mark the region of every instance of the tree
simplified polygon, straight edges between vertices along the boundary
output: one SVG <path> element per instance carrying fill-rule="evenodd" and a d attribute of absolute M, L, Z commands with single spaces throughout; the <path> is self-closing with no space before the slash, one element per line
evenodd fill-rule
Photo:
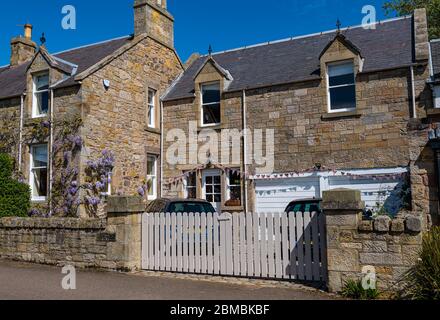
<path fill-rule="evenodd" d="M 388 16 L 391 12 L 396 12 L 399 16 L 408 15 L 412 13 L 415 9 L 420 8 L 426 8 L 427 12 L 428 20 L 428 27 L 430 39 L 440 38 L 440 0 L 390 0 L 384 4 L 384 8 Z"/>

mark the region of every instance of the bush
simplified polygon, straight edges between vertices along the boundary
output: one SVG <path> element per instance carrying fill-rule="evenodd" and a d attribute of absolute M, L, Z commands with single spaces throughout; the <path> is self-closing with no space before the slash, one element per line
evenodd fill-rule
<path fill-rule="evenodd" d="M 7 217 L 16 216 L 23 217 L 27 216 L 30 209 L 30 203 L 31 193 L 30 188 L 27 184 L 21 183 L 12 179 L 13 162 L 9 156 L 4 154 L 0 154 L 0 217 Z"/>
<path fill-rule="evenodd" d="M 344 287 L 341 293 L 343 297 L 352 299 L 361 300 L 374 300 L 378 298 L 380 294 L 379 293 L 377 289 L 364 289 L 361 281 L 350 280 L 346 282 L 345 281 Z"/>
<path fill-rule="evenodd" d="M 417 262 L 403 277 L 402 281 L 401 298 L 415 300 L 440 300 L 440 227 L 435 227 L 428 233 L 424 237 L 421 251 Z"/>

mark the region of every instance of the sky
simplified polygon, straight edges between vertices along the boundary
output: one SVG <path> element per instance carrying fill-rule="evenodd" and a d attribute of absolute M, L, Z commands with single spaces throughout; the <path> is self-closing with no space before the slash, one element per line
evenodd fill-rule
<path fill-rule="evenodd" d="M 335 29 L 338 17 L 344 27 L 362 24 L 363 15 L 362 8 L 366 5 L 371 5 L 376 8 L 378 20 L 394 17 L 394 13 L 387 17 L 382 7 L 385 0 L 274 0 L 270 1 L 256 0 L 168 0 L 168 9 L 175 18 L 175 47 L 184 62 L 193 52 L 206 53 L 210 44 L 215 52 L 276 40 Z M 0 1 L 0 66 L 9 64 L 10 55 L 10 38 L 24 33 L 22 25 L 28 22 L 34 25 L 33 38 L 38 44 L 42 33 L 46 35 L 46 46 L 51 53 L 131 34 L 133 33 L 133 0 L 23 0 L 19 1 Z M 67 5 L 73 5 L 76 10 L 76 30 L 64 30 L 61 23 L 64 16 L 61 9 Z"/>

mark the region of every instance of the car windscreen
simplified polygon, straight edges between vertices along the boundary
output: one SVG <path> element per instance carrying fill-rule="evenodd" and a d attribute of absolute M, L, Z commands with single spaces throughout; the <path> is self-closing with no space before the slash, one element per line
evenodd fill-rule
<path fill-rule="evenodd" d="M 167 211 L 173 213 L 213 213 L 216 211 L 215 210 L 212 205 L 208 203 L 198 202 L 171 202 Z"/>
<path fill-rule="evenodd" d="M 286 211 L 286 212 L 291 213 L 291 212 L 295 213 L 300 212 L 311 212 L 309 213 L 316 212 L 320 212 L 320 204 L 318 203 L 294 203 L 290 205 L 289 205 Z"/>

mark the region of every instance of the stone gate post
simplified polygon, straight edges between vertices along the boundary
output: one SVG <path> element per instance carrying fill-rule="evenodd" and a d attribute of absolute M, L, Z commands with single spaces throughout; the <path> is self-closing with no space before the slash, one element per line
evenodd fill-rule
<path fill-rule="evenodd" d="M 112 196 L 108 198 L 107 211 L 107 232 L 116 236 L 115 242 L 110 242 L 108 246 L 108 254 L 107 259 L 116 263 L 116 269 L 132 270 L 141 269 L 141 239 L 142 215 L 145 211 L 145 205 L 141 197 Z"/>
<path fill-rule="evenodd" d="M 325 214 L 327 237 L 328 282 L 328 288 L 330 292 L 337 292 L 341 291 L 343 284 L 344 273 L 361 272 L 359 260 L 359 246 L 362 247 L 362 244 L 354 243 L 349 243 L 355 233 L 362 218 L 362 212 L 365 207 L 364 203 L 361 199 L 361 195 L 360 191 L 341 189 L 329 191 L 324 192 L 322 208 Z"/>

